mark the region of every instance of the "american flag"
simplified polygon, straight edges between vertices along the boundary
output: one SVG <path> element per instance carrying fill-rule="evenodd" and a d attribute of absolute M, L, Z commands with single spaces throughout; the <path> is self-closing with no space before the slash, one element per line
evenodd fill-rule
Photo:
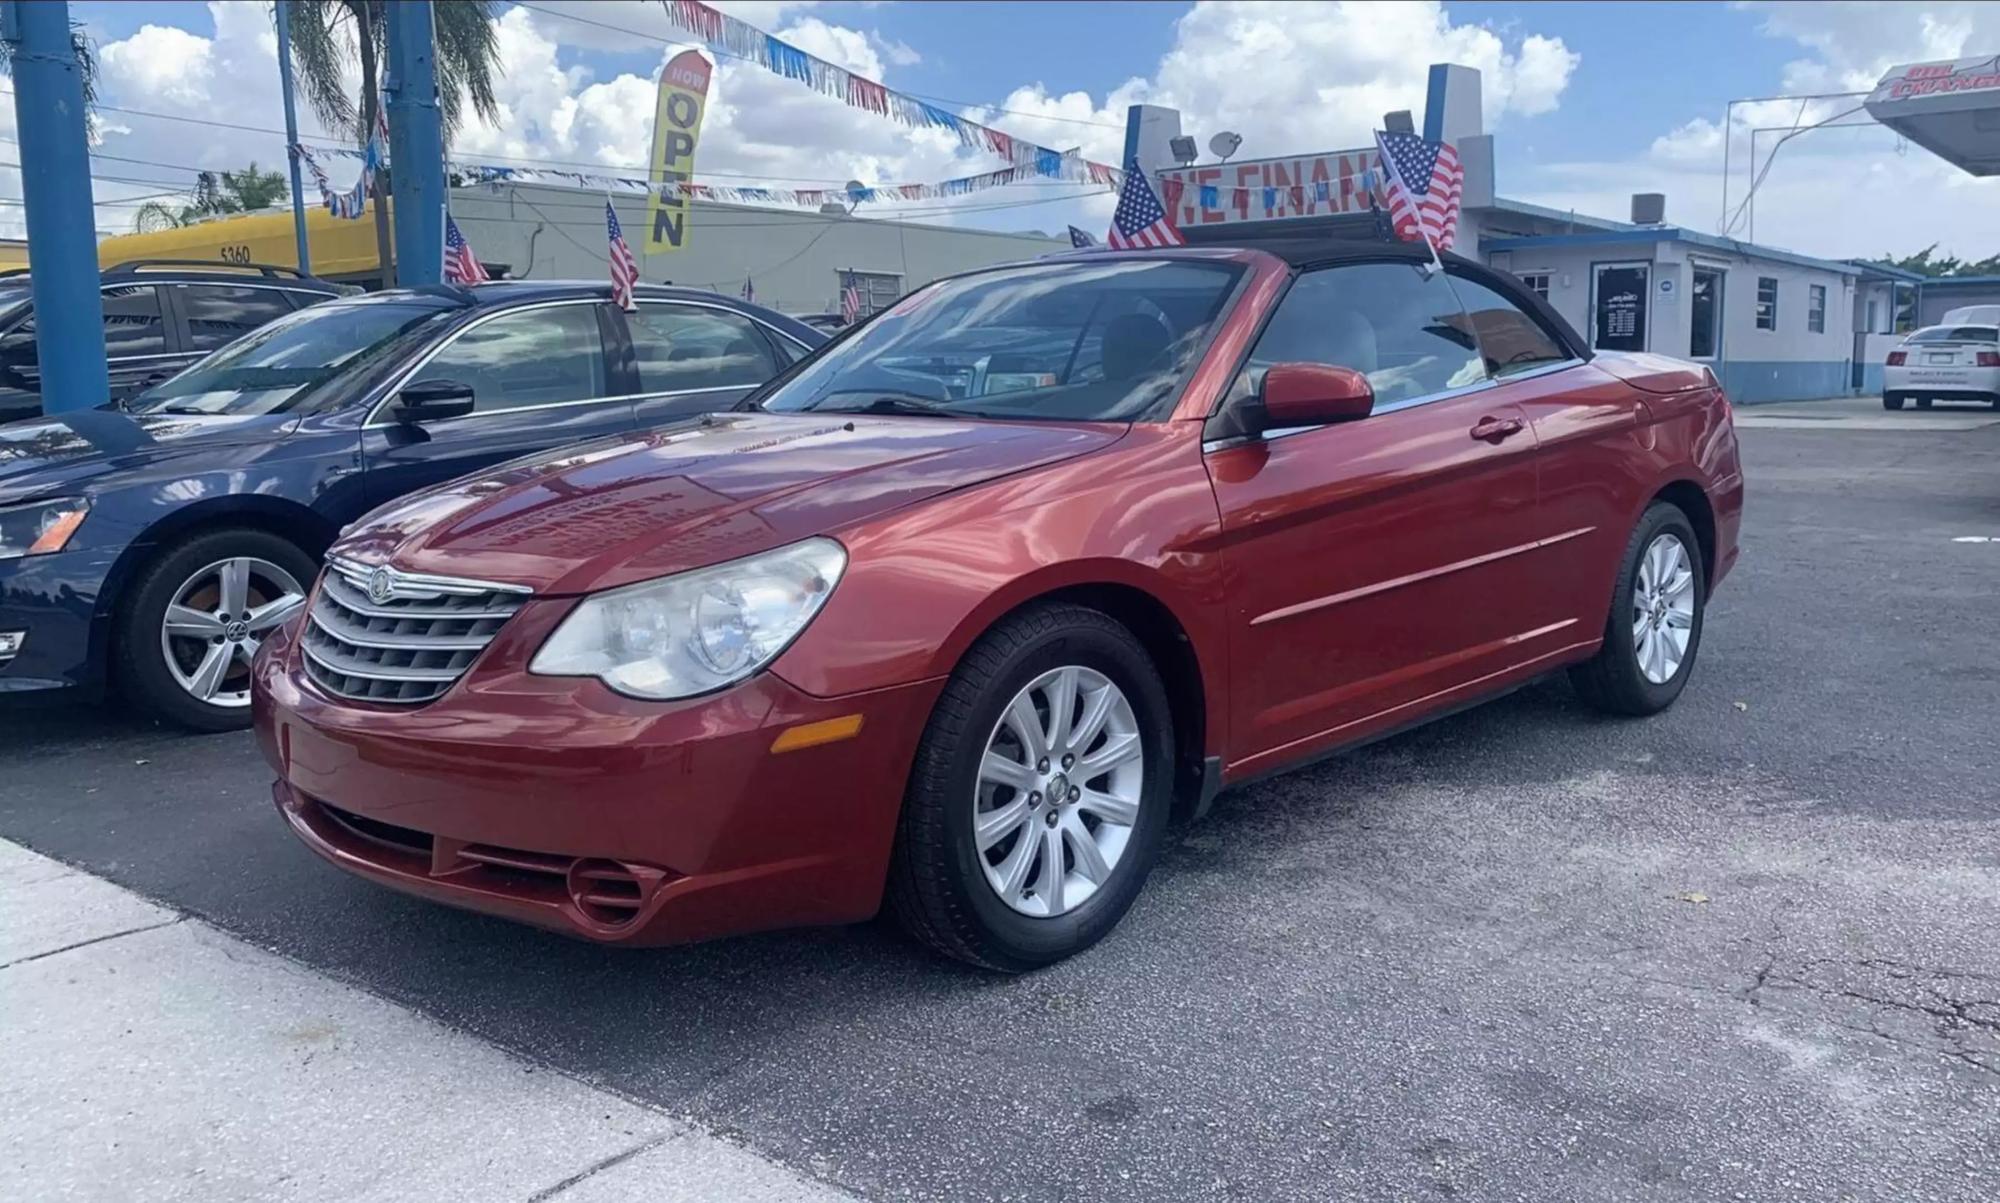
<path fill-rule="evenodd" d="M 857 284 L 850 276 L 842 289 L 840 305 L 843 318 L 849 325 L 857 320 L 861 314 L 862 304 L 861 297 Z"/>
<path fill-rule="evenodd" d="M 447 212 L 444 247 L 443 278 L 448 283 L 464 285 L 475 284 L 487 281 L 489 277 L 467 243 L 452 217 Z"/>
<path fill-rule="evenodd" d="M 1068 232 L 1073 248 L 1091 248 L 1100 245 L 1091 234 L 1073 225 L 1068 225 Z"/>
<path fill-rule="evenodd" d="M 636 309 L 634 301 L 634 288 L 639 278 L 638 264 L 623 236 L 621 227 L 612 203 L 607 199 L 606 206 L 607 233 L 609 244 L 608 258 L 613 300 L 623 309 L 629 311 Z"/>
<path fill-rule="evenodd" d="M 1461 209 L 1464 173 L 1455 148 L 1448 142 L 1430 142 L 1413 133 L 1377 132 L 1377 144 L 1386 174 L 1389 212 L 1396 236 L 1406 241 L 1426 241 L 1436 251 L 1448 250 L 1453 246 Z"/>
<path fill-rule="evenodd" d="M 1152 248 L 1183 245 L 1185 240 L 1174 227 L 1145 174 L 1134 161 L 1127 166 L 1123 185 L 1105 244 L 1114 249 Z"/>

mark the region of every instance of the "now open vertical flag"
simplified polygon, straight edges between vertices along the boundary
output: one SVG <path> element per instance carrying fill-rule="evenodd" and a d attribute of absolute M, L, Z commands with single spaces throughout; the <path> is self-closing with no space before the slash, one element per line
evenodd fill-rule
<path fill-rule="evenodd" d="M 665 189 L 662 184 L 685 185 L 693 180 L 694 160 L 713 66 L 700 52 L 691 49 L 674 56 L 662 71 L 657 94 L 649 178 L 652 187 L 645 244 L 649 253 L 669 253 L 685 245 L 689 234 L 690 199 L 684 188 Z"/>

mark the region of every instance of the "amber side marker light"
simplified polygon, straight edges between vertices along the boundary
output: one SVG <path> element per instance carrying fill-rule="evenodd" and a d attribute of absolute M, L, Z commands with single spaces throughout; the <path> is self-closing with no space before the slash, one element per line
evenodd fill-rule
<path fill-rule="evenodd" d="M 29 548 L 28 554 L 46 554 L 62 550 L 88 513 L 84 507 L 80 506 L 65 514 L 41 534 Z"/>
<path fill-rule="evenodd" d="M 863 723 L 863 715 L 851 714 L 789 728 L 778 735 L 771 747 L 772 753 L 780 753 L 813 747 L 852 738 L 860 733 Z"/>

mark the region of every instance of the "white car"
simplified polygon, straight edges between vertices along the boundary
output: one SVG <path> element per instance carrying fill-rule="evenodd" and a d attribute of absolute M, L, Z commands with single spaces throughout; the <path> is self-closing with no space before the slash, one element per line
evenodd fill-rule
<path fill-rule="evenodd" d="M 1917 329 L 1886 357 L 1882 399 L 1885 410 L 1900 410 L 1910 400 L 1920 409 L 1929 408 L 1933 399 L 1985 401 L 2000 409 L 2000 324 L 1948 324 Z"/>

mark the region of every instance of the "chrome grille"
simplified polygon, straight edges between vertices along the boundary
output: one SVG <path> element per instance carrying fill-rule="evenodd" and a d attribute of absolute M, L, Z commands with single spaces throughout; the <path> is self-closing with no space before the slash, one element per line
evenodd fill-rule
<path fill-rule="evenodd" d="M 301 642 L 305 668 L 314 681 L 332 694 L 356 700 L 416 705 L 436 700 L 457 681 L 531 593 L 526 587 L 410 573 L 333 558 L 323 573 Z"/>

